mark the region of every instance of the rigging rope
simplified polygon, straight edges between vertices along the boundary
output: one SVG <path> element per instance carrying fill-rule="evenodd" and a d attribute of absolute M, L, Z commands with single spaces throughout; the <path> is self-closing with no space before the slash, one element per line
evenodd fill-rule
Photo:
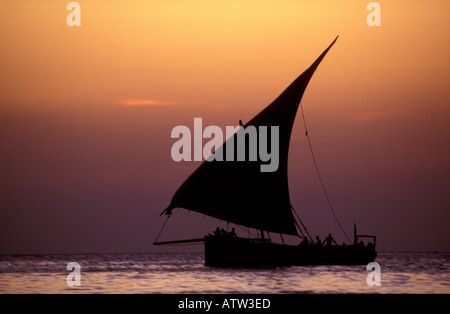
<path fill-rule="evenodd" d="M 300 106 L 302 114 L 304 124 L 305 132 L 308 142 L 312 157 L 318 177 L 320 183 L 329 207 L 337 223 L 347 239 L 350 243 L 352 242 L 341 225 L 332 205 L 327 192 L 321 176 L 319 170 L 318 166 L 312 146 L 311 141 L 309 137 L 308 132 L 306 121 L 303 108 L 302 102 L 300 102 Z"/>
<path fill-rule="evenodd" d="M 157 237 L 155 241 L 153 242 L 157 242 L 166 224 L 168 220 L 171 215 L 170 213 L 168 216 L 167 214 L 167 217 L 160 231 L 159 232 Z"/>
<path fill-rule="evenodd" d="M 305 230 L 307 234 L 310 238 L 312 241 L 313 239 L 309 233 L 309 232 L 306 227 L 303 223 L 293 206 L 291 204 L 291 208 L 295 214 L 297 218 L 298 219 Z M 296 224 L 300 231 L 302 235 L 303 237 L 304 235 L 299 226 L 298 227 L 298 223 L 295 221 Z"/>

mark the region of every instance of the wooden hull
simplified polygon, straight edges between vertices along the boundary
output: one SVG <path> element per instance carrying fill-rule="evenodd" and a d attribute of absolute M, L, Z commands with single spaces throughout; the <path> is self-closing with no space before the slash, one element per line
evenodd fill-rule
<path fill-rule="evenodd" d="M 205 266 L 232 267 L 271 267 L 301 265 L 363 265 L 374 261 L 377 254 L 374 246 L 335 246 L 327 247 L 283 245 L 255 239 L 209 236 L 205 236 Z"/>

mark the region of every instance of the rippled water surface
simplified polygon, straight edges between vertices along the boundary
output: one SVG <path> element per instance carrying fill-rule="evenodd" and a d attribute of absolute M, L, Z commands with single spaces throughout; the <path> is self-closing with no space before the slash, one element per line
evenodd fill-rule
<path fill-rule="evenodd" d="M 381 266 L 381 286 L 367 286 L 366 279 L 369 273 L 365 265 L 357 266 L 299 266 L 270 269 L 242 269 L 208 268 L 203 265 L 204 256 L 200 253 L 154 253 L 152 254 L 130 254 L 42 255 L 0 256 L 0 293 L 450 293 L 450 253 L 379 253 L 376 260 Z M 81 267 L 81 287 L 71 287 L 67 285 L 67 277 L 71 271 L 65 269 L 70 262 L 77 262 Z"/>

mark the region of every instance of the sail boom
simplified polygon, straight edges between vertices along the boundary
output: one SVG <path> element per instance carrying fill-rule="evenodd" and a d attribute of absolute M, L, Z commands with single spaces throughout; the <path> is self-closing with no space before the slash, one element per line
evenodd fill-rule
<path fill-rule="evenodd" d="M 179 240 L 167 241 L 155 242 L 152 244 L 156 246 L 159 245 L 165 245 L 174 244 L 187 243 L 204 242 L 204 238 L 194 238 L 196 239 L 191 239 Z"/>

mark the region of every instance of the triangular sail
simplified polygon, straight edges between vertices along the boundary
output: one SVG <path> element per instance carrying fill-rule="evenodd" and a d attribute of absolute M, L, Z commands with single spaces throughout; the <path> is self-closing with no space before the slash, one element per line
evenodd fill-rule
<path fill-rule="evenodd" d="M 290 201 L 287 172 L 289 144 L 294 121 L 303 94 L 311 78 L 321 61 L 337 39 L 337 37 L 311 66 L 287 87 L 273 102 L 247 123 L 243 127 L 255 126 L 258 131 L 260 126 L 279 126 L 279 166 L 276 172 L 261 172 L 261 164 L 268 164 L 260 159 L 256 161 L 227 161 L 204 161 L 190 177 L 182 184 L 173 197 L 169 206 L 164 212 L 169 215 L 173 208 L 183 208 L 201 213 L 229 222 L 267 231 L 292 235 L 297 235 L 295 224 Z M 219 149 L 225 152 L 229 140 Z M 272 147 L 269 140 L 268 148 Z M 248 141 L 246 148 L 248 152 Z"/>

